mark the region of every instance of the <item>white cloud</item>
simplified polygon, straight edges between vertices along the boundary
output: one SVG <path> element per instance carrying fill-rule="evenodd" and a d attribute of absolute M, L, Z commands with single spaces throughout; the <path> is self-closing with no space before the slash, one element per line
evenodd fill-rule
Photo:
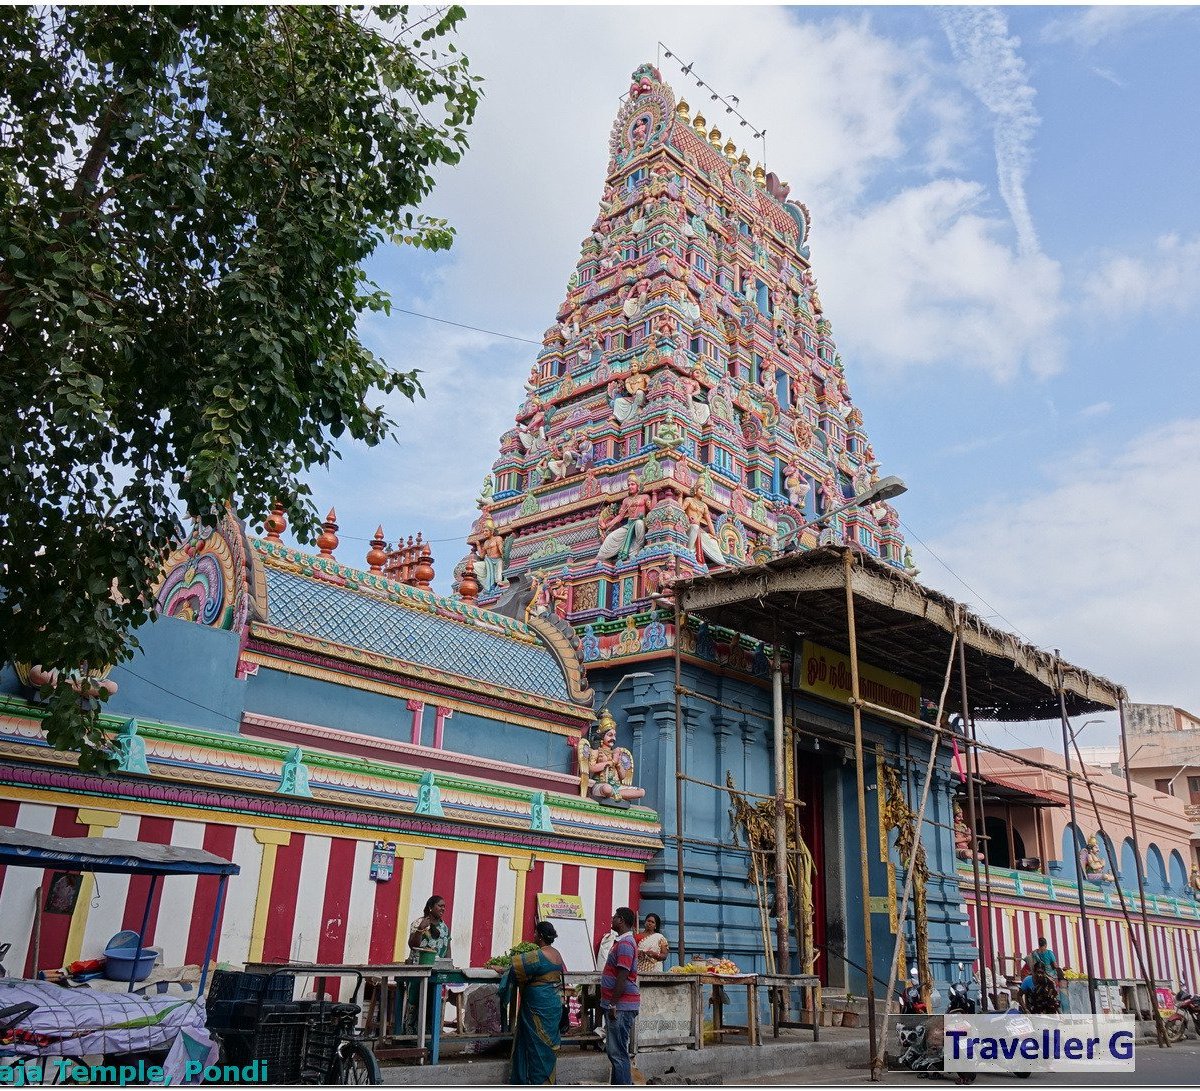
<path fill-rule="evenodd" d="M 1038 375 L 1053 374 L 1061 365 L 1061 346 L 1056 333 L 1061 279 L 1059 265 L 1041 254 L 1017 255 L 1001 240 L 1004 224 L 977 211 L 984 194 L 978 183 L 947 180 L 909 189 L 855 217 L 814 233 L 814 264 L 824 272 L 825 300 L 841 343 L 875 362 L 889 366 L 961 364 L 986 371 L 998 379 L 1009 380 L 1027 367 Z"/>
<path fill-rule="evenodd" d="M 1086 7 L 1072 10 L 1048 20 L 1041 32 L 1041 40 L 1048 44 L 1070 43 L 1084 50 L 1124 39 L 1134 30 L 1148 23 L 1188 15 L 1192 9 L 1185 7 L 1120 5 Z"/>
<path fill-rule="evenodd" d="M 1150 253 L 1139 256 L 1125 253 L 1102 260 L 1084 285 L 1084 306 L 1109 312 L 1118 307 L 1125 319 L 1149 313 L 1185 314 L 1200 305 L 1200 237 L 1184 241 L 1176 233 L 1159 237 Z"/>
<path fill-rule="evenodd" d="M 935 552 L 991 605 L 975 600 L 972 606 L 985 616 L 999 610 L 1034 644 L 1059 646 L 1068 660 L 1127 686 L 1133 701 L 1165 702 L 1200 711 L 1200 679 L 1194 667 L 1200 655 L 1200 631 L 1193 623 L 1200 610 L 1200 585 L 1191 572 L 1191 557 L 1182 551 L 1200 536 L 1200 509 L 1191 501 L 1200 491 L 1200 418 L 1168 422 L 1113 452 L 1096 447 L 1081 451 L 1071 462 L 1054 468 L 1047 488 L 1039 493 L 998 497 L 929 543 Z M 973 599 L 926 551 L 914 544 L 926 581 L 967 602 Z"/>
<path fill-rule="evenodd" d="M 1117 87 L 1124 89 L 1128 84 L 1109 69 L 1098 66 L 1093 66 L 1092 71 L 1096 75 Z"/>
<path fill-rule="evenodd" d="M 1113 406 L 1111 402 L 1105 401 L 1090 404 L 1079 411 L 1080 418 L 1095 418 L 1105 416 L 1112 412 Z"/>
<path fill-rule="evenodd" d="M 1005 15 L 993 8 L 963 8 L 943 8 L 940 14 L 963 80 L 993 117 L 995 150 L 1000 193 L 1011 215 L 1021 251 L 1025 255 L 1038 253 L 1038 241 L 1026 200 L 1025 184 L 1032 161 L 1032 141 L 1040 120 L 1033 104 L 1035 92 L 1028 80 L 1026 67 L 1018 52 L 1020 40 L 1009 36 Z"/>

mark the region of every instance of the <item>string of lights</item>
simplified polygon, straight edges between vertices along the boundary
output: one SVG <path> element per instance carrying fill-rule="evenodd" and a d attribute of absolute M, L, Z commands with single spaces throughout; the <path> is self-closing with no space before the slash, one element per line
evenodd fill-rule
<path fill-rule="evenodd" d="M 744 116 L 740 109 L 740 99 L 737 95 L 723 96 L 694 72 L 694 62 L 683 63 L 682 59 L 666 45 L 659 40 L 659 66 L 663 57 L 677 61 L 680 67 L 681 74 L 693 81 L 697 87 L 709 93 L 710 102 L 715 102 L 725 107 L 725 113 L 737 119 L 740 127 L 749 128 L 753 137 L 761 142 L 762 148 L 761 159 L 765 168 L 767 162 L 766 139 L 766 129 L 757 127 Z"/>

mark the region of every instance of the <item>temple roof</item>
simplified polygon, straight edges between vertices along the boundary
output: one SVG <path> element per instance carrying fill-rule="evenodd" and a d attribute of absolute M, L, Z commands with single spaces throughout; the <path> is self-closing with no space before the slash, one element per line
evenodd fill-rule
<path fill-rule="evenodd" d="M 553 652 L 526 629 L 519 639 L 500 629 L 500 624 L 515 626 L 511 619 L 491 620 L 484 610 L 476 620 L 452 618 L 423 608 L 422 602 L 397 601 L 267 566 L 267 624 L 381 654 L 413 664 L 510 687 L 565 702 L 570 699 L 562 667 Z"/>

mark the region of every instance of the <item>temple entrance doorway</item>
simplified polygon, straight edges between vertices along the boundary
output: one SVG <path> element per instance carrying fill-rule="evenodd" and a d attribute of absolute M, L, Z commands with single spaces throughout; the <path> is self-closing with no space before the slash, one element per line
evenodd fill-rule
<path fill-rule="evenodd" d="M 812 897 L 813 905 L 813 947 L 821 953 L 816 964 L 816 972 L 823 984 L 828 984 L 828 960 L 826 950 L 826 893 L 825 874 L 824 783 L 825 771 L 821 756 L 809 750 L 798 749 L 796 753 L 795 770 L 796 797 L 808 805 L 799 809 L 798 824 L 800 834 L 813 857 Z"/>

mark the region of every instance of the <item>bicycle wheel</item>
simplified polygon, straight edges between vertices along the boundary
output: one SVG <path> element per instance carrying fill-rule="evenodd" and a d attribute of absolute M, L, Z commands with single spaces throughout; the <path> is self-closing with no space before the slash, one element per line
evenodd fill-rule
<path fill-rule="evenodd" d="M 361 1041 L 346 1042 L 340 1049 L 337 1064 L 337 1077 L 336 1082 L 342 1085 L 374 1085 L 382 1083 L 381 1070 L 378 1061 L 370 1047 Z"/>

